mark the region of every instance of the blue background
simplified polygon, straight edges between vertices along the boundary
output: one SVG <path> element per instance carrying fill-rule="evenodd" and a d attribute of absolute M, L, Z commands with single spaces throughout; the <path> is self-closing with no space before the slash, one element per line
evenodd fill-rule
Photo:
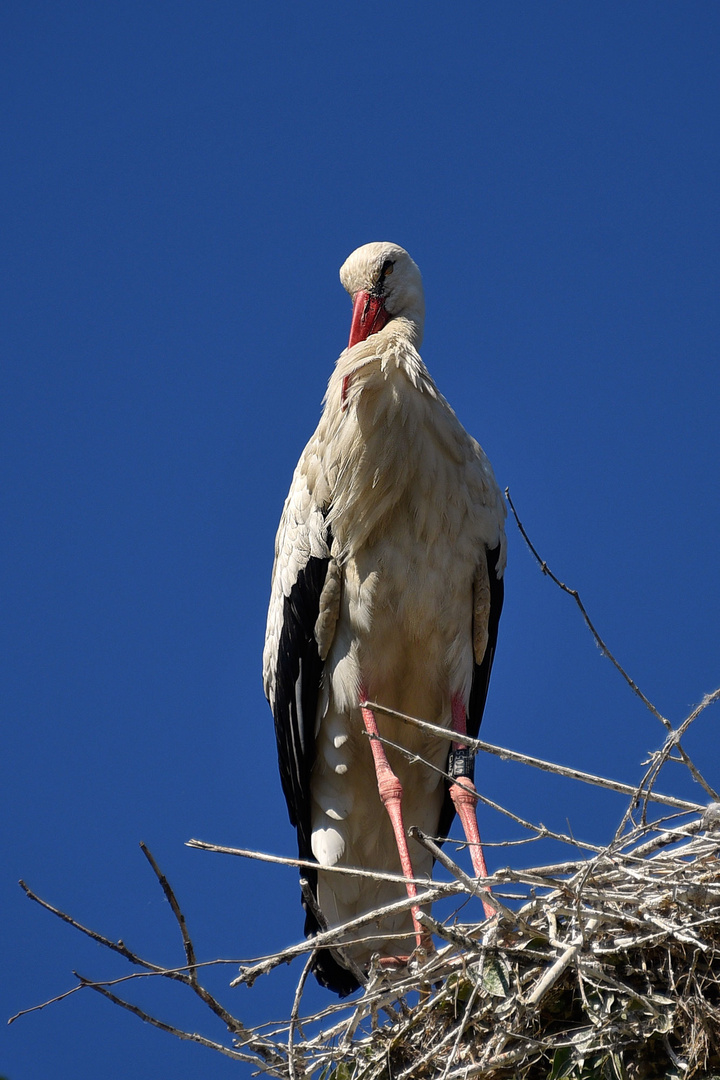
<path fill-rule="evenodd" d="M 201 958 L 250 958 L 300 938 L 297 873 L 186 849 L 190 836 L 292 855 L 295 848 L 277 777 L 272 726 L 259 679 L 274 531 L 295 463 L 315 423 L 331 365 L 346 342 L 351 307 L 336 278 L 339 265 L 358 244 L 387 238 L 407 247 L 424 272 L 428 312 L 423 357 L 467 428 L 481 440 L 544 559 L 581 594 L 609 646 L 661 711 L 676 724 L 718 681 L 718 232 L 720 8 L 708 3 L 390 2 L 386 4 L 179 2 L 25 2 L 5 4 L 0 19 L 1 130 L 3 551 L 2 556 L 2 1013 L 5 1017 L 71 987 L 73 967 L 90 977 L 126 975 L 128 967 L 24 899 L 17 878 L 82 921 L 161 963 L 182 963 L 178 929 L 137 844 L 146 841 L 178 892 Z M 635 783 L 664 732 L 597 650 L 571 600 L 544 579 L 511 523 L 506 607 L 483 736 L 491 741 Z M 19 1020 L 1 1035 L 0 1068 L 11 1080 L 249 1075 L 250 1069 L 164 1035 L 88 992 Z M 494 761 L 479 761 L 480 789 L 527 817 L 597 843 L 610 839 L 625 800 Z M 286 969 L 250 990 L 224 990 L 234 967 L 209 978 L 246 1024 L 288 1016 L 299 968 Z M 164 1019 L 223 1038 L 179 988 L 142 983 L 123 988 Z M 718 784 L 717 713 L 710 710 L 696 724 L 686 746 Z M 488 850 L 490 867 L 571 855 L 566 848 Z M 515 826 L 484 810 L 480 826 L 488 842 L 519 835 Z M 703 794 L 673 765 L 660 786 L 702 802 Z M 307 1006 L 331 1000 L 313 985 Z"/>

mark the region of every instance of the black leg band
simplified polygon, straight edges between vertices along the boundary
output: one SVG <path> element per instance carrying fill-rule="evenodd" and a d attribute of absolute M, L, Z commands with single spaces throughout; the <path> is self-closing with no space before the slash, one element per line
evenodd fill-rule
<path fill-rule="evenodd" d="M 474 763 L 475 753 L 470 748 L 463 748 L 450 751 L 448 762 L 448 774 L 455 779 L 462 777 L 468 778 L 472 780 L 474 776 Z"/>

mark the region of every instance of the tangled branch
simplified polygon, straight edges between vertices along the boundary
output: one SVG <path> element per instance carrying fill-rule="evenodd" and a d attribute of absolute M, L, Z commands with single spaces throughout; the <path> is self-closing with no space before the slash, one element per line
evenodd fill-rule
<path fill-rule="evenodd" d="M 442 738 L 465 742 L 473 751 L 609 790 L 628 800 L 618 828 L 605 846 L 585 843 L 478 796 L 525 831 L 526 838 L 502 843 L 531 845 L 551 839 L 571 848 L 568 861 L 500 869 L 486 879 L 472 879 L 434 839 L 411 827 L 409 833 L 448 872 L 448 882 L 417 878 L 418 898 L 398 900 L 341 926 L 323 927 L 316 937 L 258 958 L 200 960 L 175 892 L 146 845 L 140 846 L 168 903 L 179 932 L 183 956 L 177 967 L 164 967 L 77 921 L 21 884 L 29 899 L 130 964 L 134 971 L 120 978 L 96 980 L 77 973 L 72 988 L 13 1016 L 9 1022 L 89 989 L 156 1027 L 284 1080 L 318 1076 L 323 1080 L 459 1080 L 467 1077 L 560 1078 L 691 1076 L 720 1068 L 720 808 L 716 793 L 684 751 L 681 740 L 706 709 L 720 700 L 720 689 L 706 696 L 676 729 L 662 716 L 627 674 L 600 637 L 578 595 L 551 572 L 530 541 L 507 494 L 517 525 L 544 573 L 575 600 L 597 645 L 667 731 L 636 787 L 469 738 L 369 701 L 370 707 Z M 440 922 L 424 910 L 420 920 L 435 937 L 437 949 L 394 971 L 378 964 L 357 973 L 362 995 L 302 1016 L 303 994 L 314 949 L 331 947 L 342 953 L 358 933 L 413 905 L 429 905 L 442 897 L 454 901 L 455 911 Z M 252 985 L 294 959 L 303 963 L 286 1023 L 247 1026 L 203 984 L 207 968 L 232 968 L 228 989 Z M 170 980 L 188 987 L 225 1031 L 223 1038 L 191 1032 L 159 1019 L 116 992 L 139 979 Z M 712 801 L 709 806 L 657 791 L 658 781 L 669 760 L 680 760 Z M 315 863 L 190 839 L 188 846 L 209 852 L 311 869 Z M 483 896 L 496 911 L 489 921 L 462 921 L 468 901 Z M 324 872 L 403 883 L 402 875 L 336 866 Z M 663 806 L 672 814 L 654 817 Z"/>

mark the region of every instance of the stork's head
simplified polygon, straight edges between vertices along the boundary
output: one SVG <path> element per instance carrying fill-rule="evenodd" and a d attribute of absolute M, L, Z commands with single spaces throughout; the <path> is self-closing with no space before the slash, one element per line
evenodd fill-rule
<path fill-rule="evenodd" d="M 376 333 L 392 320 L 404 320 L 414 345 L 418 347 L 422 339 L 425 308 L 421 274 L 416 264 L 402 247 L 388 242 L 377 242 L 367 244 L 355 250 L 348 258 L 340 270 L 341 282 L 353 300 L 353 312 L 349 343 L 350 347 Z"/>

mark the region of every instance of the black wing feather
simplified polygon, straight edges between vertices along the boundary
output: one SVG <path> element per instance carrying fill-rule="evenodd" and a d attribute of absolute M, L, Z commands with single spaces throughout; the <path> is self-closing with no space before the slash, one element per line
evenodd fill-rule
<path fill-rule="evenodd" d="M 284 598 L 282 627 L 278 648 L 274 707 L 273 711 L 281 780 L 291 822 L 297 829 L 300 858 L 310 858 L 310 778 L 314 757 L 315 728 L 319 690 L 323 667 L 313 631 L 318 617 L 320 598 L 330 559 L 311 556 L 299 573 L 289 595 Z"/>
<path fill-rule="evenodd" d="M 315 751 L 315 729 L 323 664 L 319 653 L 314 631 L 319 612 L 320 599 L 331 557 L 311 556 L 299 573 L 289 595 L 284 598 L 282 627 L 278 648 L 274 705 L 273 710 L 281 781 L 291 822 L 297 830 L 299 858 L 312 860 L 310 783 Z M 329 950 L 318 950 L 312 968 L 319 982 L 344 998 L 360 986 L 354 976 L 337 962 Z M 313 936 L 321 929 L 315 914 L 302 899 L 306 915 L 304 931 L 307 937 Z M 307 879 L 313 894 L 317 898 L 317 871 L 305 867 L 301 872 Z M 333 540 L 327 529 L 326 543 L 329 552 Z"/>
<path fill-rule="evenodd" d="M 467 720 L 467 733 L 477 739 L 484 711 L 497 642 L 498 629 L 504 598 L 504 579 L 497 576 L 497 564 L 500 553 L 500 546 L 487 551 L 487 561 L 490 586 L 490 608 L 488 622 L 488 641 L 482 662 L 474 666 Z"/>
<path fill-rule="evenodd" d="M 477 738 L 483 716 L 497 641 L 499 623 L 504 597 L 504 579 L 497 576 L 497 563 L 501 550 L 499 546 L 486 552 L 490 589 L 490 607 L 488 623 L 488 641 L 482 662 L 474 666 L 467 716 L 467 733 L 473 738 Z M 455 807 L 449 793 L 450 784 L 447 780 L 445 796 L 438 828 L 440 837 L 447 836 L 455 816 Z M 474 759 L 471 770 L 474 777 Z"/>

